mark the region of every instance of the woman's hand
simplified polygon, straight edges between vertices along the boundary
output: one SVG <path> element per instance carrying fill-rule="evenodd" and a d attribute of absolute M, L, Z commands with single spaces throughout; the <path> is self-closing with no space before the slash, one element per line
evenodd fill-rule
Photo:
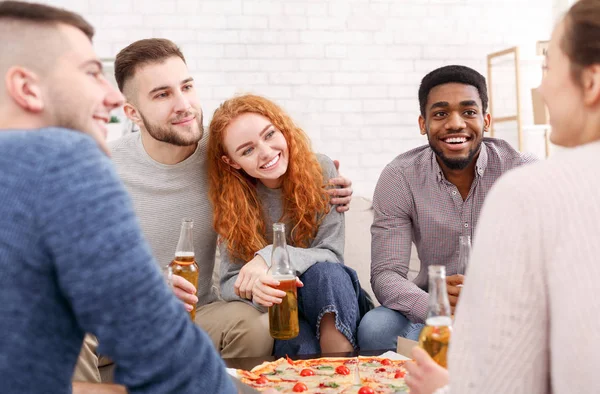
<path fill-rule="evenodd" d="M 242 267 L 234 284 L 234 290 L 235 294 L 242 298 L 252 300 L 253 295 L 252 293 L 255 282 L 259 277 L 267 272 L 268 267 L 264 259 L 260 255 L 256 255 L 253 259 L 248 262 Z"/>
<path fill-rule="evenodd" d="M 280 282 L 267 273 L 259 277 L 259 279 L 255 282 L 252 301 L 257 304 L 266 307 L 270 307 L 276 304 L 280 304 L 285 296 L 287 292 L 273 288 L 280 284 Z M 302 287 L 303 283 L 296 277 L 296 283 L 297 287 Z"/>
<path fill-rule="evenodd" d="M 449 381 L 449 374 L 447 370 L 436 363 L 429 355 L 426 351 L 418 347 L 412 348 L 412 356 L 415 362 L 406 362 L 404 365 L 409 374 L 405 376 L 405 381 L 410 390 L 411 394 L 432 394 L 437 390 L 447 385 Z"/>

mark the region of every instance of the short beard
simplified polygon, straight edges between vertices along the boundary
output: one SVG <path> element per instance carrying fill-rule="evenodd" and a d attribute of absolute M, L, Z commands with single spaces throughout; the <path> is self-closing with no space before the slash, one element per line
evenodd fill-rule
<path fill-rule="evenodd" d="M 468 167 L 471 163 L 476 155 L 479 153 L 482 142 L 482 140 L 478 141 L 480 142 L 470 150 L 467 157 L 463 158 L 453 159 L 446 157 L 441 150 L 436 148 L 429 139 L 429 145 L 436 155 L 443 163 L 448 169 L 453 170 L 462 170 Z"/>
<path fill-rule="evenodd" d="M 141 118 L 145 128 L 152 138 L 156 140 L 177 146 L 191 146 L 198 143 L 202 138 L 204 132 L 203 123 L 203 113 L 196 111 L 193 113 L 189 113 L 182 117 L 183 118 L 195 114 L 199 132 L 197 135 L 186 133 L 179 133 L 175 131 L 169 126 L 161 126 L 152 124 L 140 113 Z"/>

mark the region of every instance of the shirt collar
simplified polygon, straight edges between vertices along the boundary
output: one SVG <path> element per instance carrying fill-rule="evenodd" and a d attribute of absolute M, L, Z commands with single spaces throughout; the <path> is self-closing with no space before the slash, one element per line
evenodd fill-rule
<path fill-rule="evenodd" d="M 478 158 L 476 162 L 475 171 L 476 177 L 479 176 L 479 177 L 483 176 L 487 167 L 488 159 L 487 146 L 482 142 Z M 442 182 L 446 179 L 440 166 L 437 160 L 435 152 L 431 149 L 432 159 L 431 157 L 433 171 L 436 175 L 437 182 Z"/>

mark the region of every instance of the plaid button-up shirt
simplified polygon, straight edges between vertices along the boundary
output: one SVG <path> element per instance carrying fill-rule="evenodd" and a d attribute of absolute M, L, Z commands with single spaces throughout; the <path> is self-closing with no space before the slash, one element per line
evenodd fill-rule
<path fill-rule="evenodd" d="M 475 177 L 467 197 L 464 202 L 457 187 L 446 179 L 429 144 L 398 155 L 383 171 L 379 179 L 373 198 L 374 220 L 371 230 L 372 238 L 371 284 L 376 297 L 382 305 L 402 313 L 413 322 L 425 322 L 428 306 L 428 265 L 445 265 L 448 276 L 458 273 L 459 235 L 473 235 L 485 197 L 496 180 L 505 172 L 520 165 L 536 161 L 535 156 L 519 153 L 503 140 L 491 138 L 484 138 L 475 169 Z M 412 282 L 407 279 L 412 241 L 416 246 L 421 264 L 419 275 Z"/>

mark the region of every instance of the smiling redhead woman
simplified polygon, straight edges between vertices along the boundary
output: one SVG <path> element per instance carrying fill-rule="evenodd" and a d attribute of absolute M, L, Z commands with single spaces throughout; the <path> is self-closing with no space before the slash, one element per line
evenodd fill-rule
<path fill-rule="evenodd" d="M 308 137 L 278 105 L 262 96 L 244 95 L 225 101 L 215 112 L 210 125 L 208 160 L 210 190 L 209 195 L 214 208 L 214 226 L 220 237 L 221 267 L 221 297 L 228 302 L 248 302 L 262 311 L 276 303 L 280 303 L 285 293 L 272 287 L 278 283 L 267 272 L 270 262 L 273 236 L 272 223 L 284 222 L 290 257 L 299 276 L 298 304 L 300 319 L 300 335 L 292 340 L 275 341 L 275 355 L 352 351 L 356 346 L 355 334 L 360 316 L 358 303 L 363 294 L 355 271 L 343 265 L 344 231 L 344 216 L 331 207 L 327 191 L 328 181 L 338 173 L 331 159 L 312 152 Z"/>

